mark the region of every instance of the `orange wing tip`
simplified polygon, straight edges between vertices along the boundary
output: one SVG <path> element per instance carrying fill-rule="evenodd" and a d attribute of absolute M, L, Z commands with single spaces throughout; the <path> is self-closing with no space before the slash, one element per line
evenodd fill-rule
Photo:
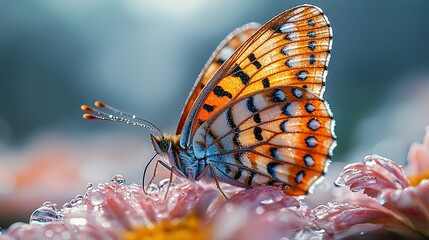
<path fill-rule="evenodd" d="M 100 108 L 104 108 L 106 106 L 103 102 L 99 101 L 97 101 L 93 104 L 96 106 Z"/>
<path fill-rule="evenodd" d="M 93 108 L 86 105 L 81 105 L 81 110 L 86 111 L 94 111 L 94 109 Z"/>
<path fill-rule="evenodd" d="M 91 114 L 90 114 L 86 113 L 88 114 L 83 114 L 83 118 L 85 119 L 94 120 L 95 119 L 99 119 L 97 117 Z"/>

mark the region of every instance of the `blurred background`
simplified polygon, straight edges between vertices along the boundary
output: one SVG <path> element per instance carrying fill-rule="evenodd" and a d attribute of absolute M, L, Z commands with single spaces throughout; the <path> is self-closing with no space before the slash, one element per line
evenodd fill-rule
<path fill-rule="evenodd" d="M 379 1 L 363 0 L 300 1 L 202 0 L 159 0 L 155 1 L 127 0 L 22 1 L 0 0 L 0 227 L 4 229 L 16 221 L 27 222 L 32 211 L 46 201 L 55 202 L 60 206 L 78 194 L 83 194 L 87 183 L 97 184 L 108 181 L 113 174 L 122 174 L 128 182 L 140 183 L 144 166 L 153 154 L 146 130 L 120 124 L 82 120 L 80 105 L 102 100 L 121 109 L 146 118 L 168 133 L 174 133 L 185 100 L 198 74 L 216 46 L 228 33 L 237 27 L 252 21 L 264 23 L 282 11 L 303 3 L 310 3 L 321 7 L 330 19 L 334 34 L 334 41 L 325 97 L 329 102 L 337 122 L 338 145 L 333 158 L 334 166 L 362 160 L 365 155 L 375 153 L 404 164 L 410 143 L 421 140 L 429 120 L 429 1 L 423 0 L 408 1 L 392 0 Z"/>

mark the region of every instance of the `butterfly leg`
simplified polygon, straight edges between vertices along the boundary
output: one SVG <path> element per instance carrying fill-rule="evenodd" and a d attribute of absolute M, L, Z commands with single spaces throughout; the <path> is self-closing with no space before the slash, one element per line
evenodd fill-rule
<path fill-rule="evenodd" d="M 210 168 L 210 170 L 212 173 L 217 187 L 225 198 L 227 201 L 228 199 L 228 198 L 221 188 L 219 184 L 218 178 L 216 173 L 212 164 L 211 165 L 210 163 L 205 166 L 200 175 L 200 176 L 204 176 L 207 170 Z M 201 177 L 200 177 L 196 179 L 197 181 L 201 179 Z"/>
<path fill-rule="evenodd" d="M 153 174 L 151 179 L 146 187 L 143 185 L 142 184 L 143 190 L 143 191 L 147 196 L 147 193 L 145 189 L 152 183 L 156 175 L 157 169 L 159 164 L 160 164 L 164 167 L 170 171 L 170 184 L 171 182 L 172 176 L 171 176 L 173 172 L 172 169 L 173 171 L 172 167 L 171 167 L 164 162 L 160 160 L 157 160 L 157 162 L 155 166 Z"/>

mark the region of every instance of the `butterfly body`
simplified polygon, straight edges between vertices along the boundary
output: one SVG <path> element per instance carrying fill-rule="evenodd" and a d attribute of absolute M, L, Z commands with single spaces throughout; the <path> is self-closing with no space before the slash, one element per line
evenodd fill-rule
<path fill-rule="evenodd" d="M 186 179 L 223 182 L 242 187 L 252 187 L 265 184 L 279 186 L 287 195 L 305 195 L 320 177 L 324 175 L 335 145 L 334 121 L 327 102 L 323 100 L 332 39 L 332 31 L 328 19 L 319 8 L 309 5 L 303 5 L 285 11 L 263 25 L 251 23 L 235 30 L 218 46 L 202 70 L 185 104 L 175 135 L 162 135 L 157 127 L 152 127 L 160 136 L 151 135 L 152 145 L 157 153 L 167 159 L 173 173 Z M 91 115 L 85 118 L 129 122 L 126 118 L 96 117 Z M 94 111 L 91 107 L 83 106 L 84 111 Z"/>

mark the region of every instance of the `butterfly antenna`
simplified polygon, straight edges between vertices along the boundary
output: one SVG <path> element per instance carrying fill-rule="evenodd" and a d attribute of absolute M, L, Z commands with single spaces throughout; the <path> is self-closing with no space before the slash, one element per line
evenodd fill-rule
<path fill-rule="evenodd" d="M 113 113 L 117 115 L 110 114 L 95 108 L 86 105 L 82 105 L 81 108 L 83 111 L 90 112 L 83 114 L 83 118 L 91 120 L 102 120 L 116 122 L 120 122 L 146 128 L 156 133 L 161 137 L 163 137 L 163 135 L 159 128 L 158 128 L 152 123 L 142 118 L 135 115 L 124 112 L 110 106 L 100 101 L 96 101 L 94 104 L 97 108 L 104 109 Z"/>

